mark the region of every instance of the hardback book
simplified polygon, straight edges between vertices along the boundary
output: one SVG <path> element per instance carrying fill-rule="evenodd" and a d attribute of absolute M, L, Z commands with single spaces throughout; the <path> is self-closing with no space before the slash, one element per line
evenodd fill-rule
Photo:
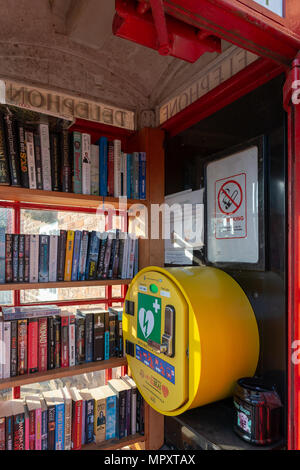
<path fill-rule="evenodd" d="M 82 389 L 81 391 L 80 389 L 80 394 L 84 404 L 85 402 L 85 417 L 84 428 L 85 426 L 84 432 L 85 436 L 84 443 L 88 444 L 94 441 L 94 417 L 95 401 L 88 389 Z"/>
<path fill-rule="evenodd" d="M 119 197 L 122 195 L 121 192 L 121 141 L 115 138 L 114 143 L 114 197 Z"/>
<path fill-rule="evenodd" d="M 76 365 L 81 364 L 85 362 L 85 320 L 82 316 L 78 315 L 76 315 L 76 320 L 75 318 L 76 324 Z"/>
<path fill-rule="evenodd" d="M 5 379 L 10 378 L 11 366 L 11 322 L 4 322 L 3 329 L 3 336 L 5 352 L 4 358 L 3 369 L 3 379 Z"/>
<path fill-rule="evenodd" d="M 10 171 L 11 185 L 17 187 L 21 186 L 21 180 L 20 165 L 18 145 L 17 131 L 16 120 L 10 112 L 6 112 L 4 116 L 5 129 L 6 141 L 6 146 L 9 158 L 9 165 Z"/>
<path fill-rule="evenodd" d="M 86 271 L 86 280 L 92 280 L 96 279 L 97 270 L 99 253 L 100 245 L 100 232 L 92 231 L 90 237 L 88 252 L 87 258 Z"/>
<path fill-rule="evenodd" d="M 135 435 L 137 431 L 136 428 L 136 418 L 137 418 L 136 414 L 137 400 L 137 388 L 136 384 L 133 379 L 130 376 L 126 375 L 121 378 L 131 387 L 131 415 L 130 413 L 131 419 L 130 434 Z"/>
<path fill-rule="evenodd" d="M 79 392 L 76 387 L 70 387 L 70 393 L 72 400 L 72 450 L 80 450 L 82 445 L 82 398 Z"/>
<path fill-rule="evenodd" d="M 17 234 L 13 234 L 13 282 L 18 282 L 18 264 L 19 258 L 18 254 L 19 246 L 19 235 Z"/>
<path fill-rule="evenodd" d="M 48 370 L 51 370 L 55 368 L 55 334 L 54 321 L 54 317 L 48 317 L 47 320 L 47 365 Z"/>
<path fill-rule="evenodd" d="M 11 323 L 11 345 L 10 366 L 10 376 L 13 377 L 17 376 L 18 372 L 18 356 L 17 358 L 18 350 L 18 325 L 16 320 L 13 320 L 9 323 Z"/>
<path fill-rule="evenodd" d="M 139 155 L 139 199 L 146 199 L 146 153 L 144 152 L 140 152 Z"/>
<path fill-rule="evenodd" d="M 39 235 L 30 235 L 30 252 L 29 273 L 29 282 L 32 283 L 37 283 L 39 279 Z"/>
<path fill-rule="evenodd" d="M 5 237 L 5 273 L 6 283 L 11 283 L 13 280 L 13 235 L 11 234 L 6 234 Z"/>
<path fill-rule="evenodd" d="M 39 364 L 38 362 L 39 338 L 39 322 L 38 318 L 29 318 L 28 321 L 28 333 L 27 331 L 28 337 L 27 341 L 28 347 L 28 370 L 29 374 L 38 372 L 38 368 Z"/>
<path fill-rule="evenodd" d="M 28 167 L 29 187 L 31 189 L 37 189 L 36 169 L 35 162 L 34 141 L 34 135 L 32 131 L 27 130 L 25 133 L 26 148 L 27 156 Z"/>
<path fill-rule="evenodd" d="M 52 189 L 51 168 L 50 147 L 49 129 L 49 125 L 44 123 L 39 123 L 39 131 L 41 148 L 42 164 L 43 188 L 44 190 L 51 191 Z"/>
<path fill-rule="evenodd" d="M 104 360 L 104 344 L 105 322 L 105 310 L 100 309 L 96 310 L 95 308 L 94 313 L 94 352 L 93 357 L 94 355 L 94 361 L 100 361 Z"/>
<path fill-rule="evenodd" d="M 71 450 L 72 448 L 72 397 L 69 389 L 65 386 L 62 390 L 63 395 L 64 399 L 65 409 L 65 424 L 64 429 L 65 427 L 64 444 L 64 450 Z"/>
<path fill-rule="evenodd" d="M 23 400 L 19 399 L 15 399 L 11 401 L 13 421 L 13 450 L 25 450 L 25 423 L 24 404 Z"/>
<path fill-rule="evenodd" d="M 69 318 L 69 366 L 71 367 L 76 365 L 76 328 L 75 315 L 71 314 Z"/>
<path fill-rule="evenodd" d="M 10 176 L 8 159 L 8 155 L 7 151 L 5 134 L 4 121 L 4 117 L 2 113 L 0 113 L 0 185 L 10 185 Z"/>
<path fill-rule="evenodd" d="M 100 138 L 99 143 L 99 169 L 100 185 L 99 192 L 100 196 L 106 197 L 108 194 L 108 142 L 107 138 L 103 136 L 103 137 Z"/>
<path fill-rule="evenodd" d="M 116 436 L 119 440 L 127 436 L 127 420 L 126 416 L 127 406 L 126 399 L 127 401 L 127 392 L 131 388 L 121 379 L 112 379 L 108 381 L 108 384 L 116 394 L 117 398 L 117 415 Z"/>
<path fill-rule="evenodd" d="M 97 145 L 91 145 L 91 195 L 98 196 L 99 196 L 99 188 L 100 184 L 99 177 L 99 146 Z"/>
<path fill-rule="evenodd" d="M 5 233 L 5 229 L 6 228 L 2 227 L 0 229 L 0 284 L 3 283 L 5 283 L 5 256 L 6 248 Z"/>
<path fill-rule="evenodd" d="M 117 395 L 112 389 L 112 388 L 107 385 L 101 387 L 101 392 L 105 399 L 106 403 L 106 422 L 105 439 L 107 440 L 116 438 L 116 434 L 117 412 Z"/>
<path fill-rule="evenodd" d="M 49 282 L 56 282 L 57 280 L 57 269 L 58 249 L 58 238 L 60 238 L 56 235 L 50 235 L 49 242 Z"/>
<path fill-rule="evenodd" d="M 104 264 L 106 248 L 107 243 L 108 233 L 106 232 L 100 234 L 100 242 L 99 257 L 98 262 L 97 273 L 96 278 L 99 280 L 103 278 Z"/>
<path fill-rule="evenodd" d="M 59 135 L 56 133 L 51 133 L 50 136 L 50 144 L 51 166 L 52 188 L 53 191 L 60 191 L 61 189 L 61 159 L 60 144 Z"/>
<path fill-rule="evenodd" d="M 54 397 L 52 395 L 51 390 L 49 394 L 49 392 L 43 392 L 43 398 L 45 401 L 48 410 L 47 415 L 48 432 L 47 433 L 47 450 L 55 450 L 55 421 L 56 423 L 55 414 L 56 409 Z"/>
<path fill-rule="evenodd" d="M 79 309 L 81 310 L 77 310 L 77 315 L 82 317 L 83 319 L 84 317 L 85 327 L 85 362 L 92 362 L 93 360 L 93 350 L 94 342 L 93 338 L 94 334 L 94 317 L 93 310 L 87 309 Z"/>
<path fill-rule="evenodd" d="M 61 147 L 62 163 L 61 167 L 62 179 L 62 191 L 67 193 L 72 192 L 72 175 L 70 159 L 70 146 L 69 133 L 67 129 L 63 129 L 61 133 Z"/>
<path fill-rule="evenodd" d="M 69 319 L 70 315 L 69 312 L 62 312 L 60 316 L 61 326 L 61 368 L 65 368 L 69 367 Z"/>
<path fill-rule="evenodd" d="M 30 266 L 30 236 L 29 234 L 25 234 L 24 251 L 24 282 L 29 282 Z"/>
<path fill-rule="evenodd" d="M 36 177 L 36 181 L 37 189 L 42 190 L 43 188 L 43 182 L 42 161 L 41 148 L 40 135 L 36 133 L 35 133 L 33 137 L 34 137 L 34 147 L 35 161 Z"/>
<path fill-rule="evenodd" d="M 83 133 L 82 136 L 82 194 L 90 195 L 91 193 L 91 136 L 88 134 Z"/>
<path fill-rule="evenodd" d="M 77 194 L 82 194 L 82 159 L 81 155 L 82 153 L 82 144 L 81 133 L 79 132 L 73 132 L 72 140 L 73 152 L 73 192 Z"/>
<path fill-rule="evenodd" d="M 109 312 L 107 311 L 105 312 L 104 321 L 104 360 L 109 360 L 110 356 L 110 338 L 109 319 Z"/>
<path fill-rule="evenodd" d="M 105 397 L 102 393 L 101 388 L 103 387 L 99 387 L 88 390 L 92 396 L 95 401 L 94 406 L 94 430 L 95 442 L 98 443 L 104 442 L 106 437 L 106 401 Z"/>
<path fill-rule="evenodd" d="M 107 196 L 114 197 L 114 142 L 108 142 L 108 150 L 107 171 Z"/>
<path fill-rule="evenodd" d="M 23 123 L 22 122 L 18 122 L 17 127 L 18 125 L 18 130 L 19 152 L 20 163 L 21 177 L 21 183 L 22 187 L 27 188 L 29 188 L 29 179 L 28 168 L 27 153 L 26 149 L 25 132 L 25 128 Z M 1 142 L 0 144 L 0 150 L 1 148 Z M 1 134 L 1 129 L 0 131 L 0 136 Z M 0 151 L 0 156 L 1 154 L 1 149 Z M 0 162 L 1 160 L 1 155 L 0 157 Z M 1 175 L 1 171 L 0 169 L 0 173 Z"/>
<path fill-rule="evenodd" d="M 65 267 L 66 249 L 67 235 L 67 231 L 65 230 L 60 230 L 60 235 L 58 240 L 57 261 L 57 281 L 63 281 L 64 279 Z"/>
<path fill-rule="evenodd" d="M 39 325 L 39 339 L 38 360 L 38 368 L 39 372 L 43 372 L 47 370 L 48 362 L 48 321 L 47 317 L 43 317 L 38 319 Z"/>
<path fill-rule="evenodd" d="M 54 364 L 55 368 L 60 368 L 61 366 L 61 320 L 59 316 L 55 316 L 54 319 L 54 335 L 55 339 L 54 356 Z"/>
<path fill-rule="evenodd" d="M 48 448 L 48 410 L 46 402 L 44 398 L 40 398 L 41 406 L 41 450 L 47 450 Z"/>
<path fill-rule="evenodd" d="M 75 232 L 71 230 L 68 230 L 67 232 L 66 249 L 65 262 L 64 281 L 71 281 L 72 271 L 72 264 L 73 254 L 74 242 Z"/>
<path fill-rule="evenodd" d="M 72 263 L 72 269 L 71 280 L 73 281 L 77 281 L 78 279 L 79 266 L 80 252 L 81 240 L 82 236 L 82 232 L 78 230 L 75 231 L 74 242 L 73 256 Z"/>
<path fill-rule="evenodd" d="M 80 248 L 79 262 L 78 271 L 78 280 L 83 281 L 85 280 L 86 276 L 86 267 L 88 250 L 89 242 L 89 232 L 84 230 L 82 233 Z"/>
<path fill-rule="evenodd" d="M 49 235 L 39 235 L 39 282 L 43 283 L 48 282 L 49 282 L 49 239 L 50 241 Z"/>
<path fill-rule="evenodd" d="M 20 282 L 24 282 L 25 264 L 25 236 L 24 234 L 20 234 L 19 237 L 18 256 L 18 281 Z M 1 234 L 0 236 L 1 238 Z"/>
<path fill-rule="evenodd" d="M 22 320 L 18 320 L 18 337 L 17 341 L 18 345 L 18 375 L 23 375 L 27 373 L 27 321 L 28 320 L 24 319 Z"/>
<path fill-rule="evenodd" d="M 134 152 L 132 155 L 132 170 L 133 178 L 132 197 L 134 199 L 138 199 L 139 197 L 139 154 L 138 152 Z"/>

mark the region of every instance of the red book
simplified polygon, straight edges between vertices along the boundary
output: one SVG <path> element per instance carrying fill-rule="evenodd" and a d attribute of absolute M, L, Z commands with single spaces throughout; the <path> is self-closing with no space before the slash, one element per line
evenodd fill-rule
<path fill-rule="evenodd" d="M 82 443 L 82 399 L 80 394 L 76 387 L 71 387 L 70 392 L 72 399 L 72 450 L 80 450 Z"/>
<path fill-rule="evenodd" d="M 38 370 L 38 348 L 39 342 L 38 337 L 39 327 L 38 318 L 32 318 L 28 320 L 28 372 L 31 373 L 36 373 Z"/>
<path fill-rule="evenodd" d="M 47 370 L 47 347 L 48 333 L 47 328 L 48 322 L 46 317 L 39 319 L 39 355 L 38 353 L 39 361 L 39 372 L 43 372 Z"/>
<path fill-rule="evenodd" d="M 3 450 L 5 450 L 5 417 L 0 417 L 0 451 Z"/>
<path fill-rule="evenodd" d="M 112 142 L 108 142 L 108 149 L 107 170 L 107 195 L 113 197 L 114 197 L 114 143 Z"/>
<path fill-rule="evenodd" d="M 23 375 L 27 373 L 27 320 L 25 319 L 23 320 L 18 320 L 18 375 Z"/>
<path fill-rule="evenodd" d="M 68 313 L 62 313 L 61 316 L 61 368 L 65 368 L 69 367 L 69 320 L 70 314 Z"/>
<path fill-rule="evenodd" d="M 30 410 L 29 413 L 29 450 L 35 450 L 35 410 Z"/>

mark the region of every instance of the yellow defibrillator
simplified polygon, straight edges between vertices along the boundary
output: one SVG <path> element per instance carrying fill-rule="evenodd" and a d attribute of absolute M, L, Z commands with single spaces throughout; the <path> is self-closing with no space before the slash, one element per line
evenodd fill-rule
<path fill-rule="evenodd" d="M 134 379 L 144 399 L 157 411 L 166 415 L 177 415 L 189 409 L 207 404 L 231 396 L 237 378 L 254 375 L 257 366 L 259 353 L 259 335 L 255 316 L 248 299 L 242 289 L 233 278 L 222 270 L 211 267 L 182 267 L 170 268 L 148 267 L 139 272 L 132 282 L 128 290 L 124 306 L 123 323 L 123 331 L 126 355 Z"/>

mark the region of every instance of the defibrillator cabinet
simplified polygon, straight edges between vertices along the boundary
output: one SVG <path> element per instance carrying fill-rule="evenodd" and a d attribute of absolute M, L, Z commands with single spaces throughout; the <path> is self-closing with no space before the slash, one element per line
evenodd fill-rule
<path fill-rule="evenodd" d="M 248 299 L 243 290 L 231 276 L 218 268 L 206 267 L 184 267 L 170 268 L 148 267 L 139 272 L 129 287 L 124 305 L 123 330 L 126 354 L 131 372 L 139 390 L 146 401 L 157 411 L 166 415 L 178 415 L 189 409 L 201 406 L 231 396 L 237 380 L 242 377 L 254 375 L 257 366 L 259 353 L 259 334 L 255 316 Z"/>

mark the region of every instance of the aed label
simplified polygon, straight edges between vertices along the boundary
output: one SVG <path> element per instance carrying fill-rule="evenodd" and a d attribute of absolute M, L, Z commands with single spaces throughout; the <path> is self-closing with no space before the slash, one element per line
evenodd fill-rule
<path fill-rule="evenodd" d="M 173 366 L 159 358 L 150 352 L 144 349 L 137 345 L 136 346 L 136 359 L 140 361 L 145 365 L 173 384 L 175 385 L 175 370 L 174 366 Z"/>
<path fill-rule="evenodd" d="M 151 296 L 144 294 L 138 293 L 138 308 L 137 331 L 137 337 L 142 340 L 146 342 L 150 339 L 155 342 L 160 343 L 161 341 L 161 299 L 158 297 Z"/>

